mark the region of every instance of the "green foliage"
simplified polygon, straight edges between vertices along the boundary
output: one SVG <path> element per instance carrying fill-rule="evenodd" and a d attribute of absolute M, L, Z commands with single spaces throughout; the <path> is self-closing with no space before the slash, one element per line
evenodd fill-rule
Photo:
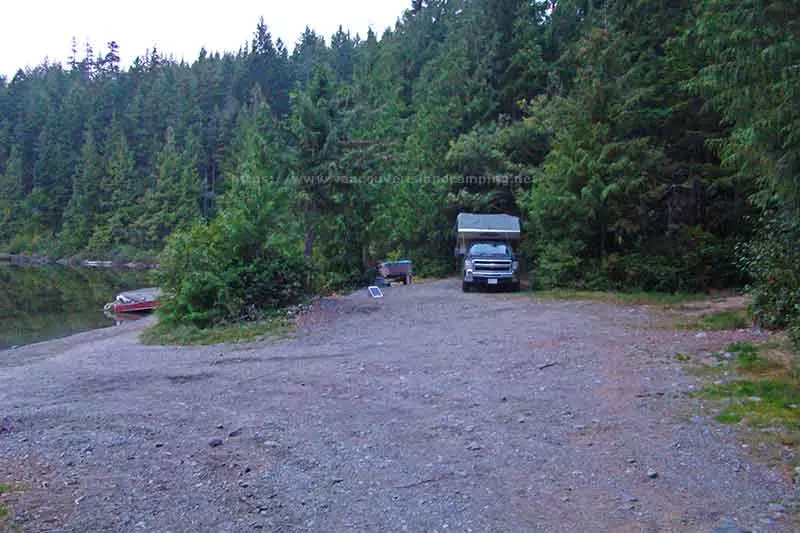
<path fill-rule="evenodd" d="M 120 68 L 116 44 L 105 55 L 73 58 L 67 67 L 45 63 L 0 83 L 0 250 L 60 255 L 133 256 L 165 250 L 165 286 L 176 296 L 164 311 L 174 319 L 208 324 L 291 302 L 302 291 L 331 291 L 365 282 L 375 261 L 391 257 L 413 259 L 421 275 L 445 275 L 457 270 L 452 256 L 455 218 L 460 210 L 521 214 L 526 237 L 521 251 L 536 287 L 695 292 L 753 282 L 755 319 L 770 327 L 795 325 L 791 335 L 800 339 L 799 281 L 791 270 L 800 235 L 772 213 L 795 213 L 798 201 L 798 46 L 795 3 L 774 0 L 622 1 L 433 0 L 413 3 L 392 29 L 360 39 L 340 29 L 329 41 L 307 28 L 291 54 L 260 20 L 249 44 L 233 55 L 201 51 L 194 63 L 176 62 L 152 51 L 136 59 L 129 69 Z M 286 289 L 271 281 L 301 270 L 306 277 L 286 279 Z M 745 268 L 735 268 L 738 243 Z"/>
<path fill-rule="evenodd" d="M 710 60 L 700 71 L 693 84 L 697 91 L 705 94 L 735 128 L 723 150 L 727 163 L 741 173 L 757 178 L 769 193 L 775 193 L 797 207 L 800 200 L 800 187 L 796 178 L 800 163 L 800 137 L 798 127 L 800 116 L 796 103 L 800 94 L 797 65 L 800 60 L 799 28 L 793 22 L 800 14 L 800 5 L 793 1 L 765 0 L 705 0 L 698 4 L 695 22 L 687 37 L 707 53 Z"/>
<path fill-rule="evenodd" d="M 693 291 L 734 284 L 741 280 L 733 265 L 735 241 L 747 233 L 740 221 L 721 224 L 721 217 L 737 213 L 740 219 L 747 213 L 746 205 L 737 199 L 743 192 L 730 188 L 706 142 L 724 133 L 720 123 L 680 86 L 691 77 L 692 50 L 672 45 L 685 21 L 685 13 L 671 5 L 642 1 L 634 7 L 614 2 L 584 19 L 585 30 L 564 56 L 577 69 L 567 97 L 558 96 L 529 108 L 530 116 L 553 132 L 552 144 L 530 192 L 520 197 L 520 206 L 527 215 L 534 242 L 529 252 L 535 262 L 535 278 L 541 286 L 569 285 L 574 287 L 613 288 L 635 287 L 646 290 Z M 712 205 L 726 214 L 712 217 Z"/>
<path fill-rule="evenodd" d="M 739 342 L 729 345 L 725 351 L 732 353 L 736 356 L 736 365 L 739 370 L 750 373 L 762 373 L 773 369 L 780 368 L 778 364 L 762 357 L 759 352 L 759 348 L 748 342 Z"/>
<path fill-rule="evenodd" d="M 258 318 L 266 311 L 296 303 L 307 294 L 310 265 L 302 255 L 296 225 L 291 222 L 282 192 L 273 181 L 242 178 L 233 185 L 219 214 L 210 222 L 199 222 L 189 229 L 177 232 L 170 237 L 161 258 L 159 281 L 168 296 L 159 313 L 164 322 L 170 324 L 191 324 L 202 329 L 225 321 Z"/>
<path fill-rule="evenodd" d="M 266 336 L 271 337 L 283 337 L 291 331 L 289 325 L 281 319 L 276 317 L 270 317 L 256 321 L 243 323 L 239 322 L 220 325 L 214 328 L 201 328 L 191 323 L 177 324 L 166 322 L 160 322 L 151 328 L 143 332 L 139 339 L 146 345 L 179 345 L 183 346 L 204 345 L 211 345 L 252 341 Z"/>
<path fill-rule="evenodd" d="M 753 298 L 751 310 L 757 322 L 767 328 L 782 328 L 791 327 L 792 339 L 798 341 L 797 326 L 800 320 L 800 273 L 796 267 L 800 262 L 800 249 L 797 244 L 800 240 L 800 224 L 794 211 L 788 210 L 779 213 L 763 222 L 764 229 L 747 246 L 743 247 L 741 265 L 752 279 L 751 291 Z M 795 342 L 796 347 L 800 348 L 800 343 Z"/>
<path fill-rule="evenodd" d="M 174 231 L 189 225 L 199 217 L 199 201 L 202 191 L 202 183 L 197 173 L 198 147 L 198 138 L 190 134 L 182 151 L 178 148 L 173 130 L 168 128 L 165 143 L 157 157 L 155 181 L 154 187 L 146 192 L 142 202 L 144 209 L 134 224 L 131 240 L 144 249 L 158 249 L 162 241 Z"/>
<path fill-rule="evenodd" d="M 716 419 L 723 423 L 738 423 L 743 420 L 753 427 L 762 428 L 781 426 L 793 431 L 800 431 L 800 415 L 797 408 L 800 403 L 800 388 L 797 383 L 791 381 L 768 379 L 751 381 L 747 380 L 736 381 L 722 385 L 712 385 L 703 390 L 706 397 L 719 400 L 727 400 L 727 405 Z"/>
<path fill-rule="evenodd" d="M 748 328 L 752 323 L 746 311 L 742 309 L 734 309 L 730 310 L 724 310 L 701 315 L 697 320 L 691 320 L 683 324 L 684 327 L 691 329 L 698 329 L 706 331 L 721 331 Z"/>
<path fill-rule="evenodd" d="M 743 1 L 707 0 L 698 4 L 695 23 L 686 34 L 686 39 L 703 49 L 710 59 L 689 85 L 699 94 L 705 95 L 734 128 L 730 137 L 719 145 L 725 164 L 742 176 L 756 181 L 761 188 L 753 199 L 767 212 L 759 223 L 760 230 L 755 240 L 743 248 L 742 267 L 754 280 L 751 287 L 754 297 L 752 311 L 759 323 L 767 327 L 788 327 L 796 348 L 800 350 L 800 308 L 800 279 L 796 271 L 800 233 L 797 221 L 797 209 L 800 204 L 800 188 L 797 176 L 800 165 L 800 116 L 796 102 L 800 96 L 797 65 L 800 58 L 797 24 L 786 22 L 796 20 L 800 11 L 798 3 L 769 0 L 749 0 Z"/>
<path fill-rule="evenodd" d="M 650 292 L 615 292 L 589 291 L 569 289 L 554 289 L 552 290 L 538 291 L 534 294 L 540 298 L 568 300 L 595 301 L 607 302 L 624 305 L 655 305 L 667 307 L 673 307 L 684 303 L 703 300 L 709 297 L 705 294 Z"/>

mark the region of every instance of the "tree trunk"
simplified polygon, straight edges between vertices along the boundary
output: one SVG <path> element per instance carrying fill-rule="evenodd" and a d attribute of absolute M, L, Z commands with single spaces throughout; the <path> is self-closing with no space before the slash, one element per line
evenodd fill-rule
<path fill-rule="evenodd" d="M 307 259 L 311 258 L 313 254 L 313 249 L 315 238 L 315 231 L 314 222 L 310 221 L 308 224 L 306 234 L 304 249 L 304 254 Z"/>
<path fill-rule="evenodd" d="M 313 255 L 313 251 L 316 235 L 316 226 L 318 222 L 318 216 L 317 207 L 313 201 L 312 201 L 306 216 L 307 222 L 307 226 L 304 249 L 304 254 L 307 259 L 311 259 Z"/>

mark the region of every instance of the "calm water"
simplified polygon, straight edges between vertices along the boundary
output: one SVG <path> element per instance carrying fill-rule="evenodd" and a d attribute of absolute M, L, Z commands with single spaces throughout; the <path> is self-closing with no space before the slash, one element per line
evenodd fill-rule
<path fill-rule="evenodd" d="M 28 266 L 22 267 L 0 264 L 0 350 L 12 347 L 70 335 L 74 333 L 115 325 L 114 320 L 106 316 L 103 311 L 104 304 L 112 300 L 121 291 L 151 286 L 150 272 L 133 270 L 77 268 L 54 266 Z"/>

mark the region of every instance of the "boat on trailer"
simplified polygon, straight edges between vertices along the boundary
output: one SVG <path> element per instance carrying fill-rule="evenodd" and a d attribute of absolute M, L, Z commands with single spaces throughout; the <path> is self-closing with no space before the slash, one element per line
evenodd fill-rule
<path fill-rule="evenodd" d="M 116 314 L 121 313 L 133 313 L 151 311 L 160 306 L 161 289 L 157 288 L 146 288 L 134 291 L 129 291 L 118 294 L 113 302 L 106 304 L 105 310 Z"/>

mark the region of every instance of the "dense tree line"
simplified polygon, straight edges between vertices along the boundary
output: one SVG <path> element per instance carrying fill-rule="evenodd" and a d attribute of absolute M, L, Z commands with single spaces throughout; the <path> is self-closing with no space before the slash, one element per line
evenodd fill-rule
<path fill-rule="evenodd" d="M 136 255 L 156 253 L 169 241 L 163 260 L 174 267 L 164 283 L 179 293 L 193 275 L 199 292 L 188 296 L 179 315 L 215 308 L 209 317 L 234 316 L 262 301 L 284 303 L 292 298 L 275 294 L 262 274 L 281 263 L 303 273 L 317 288 L 360 282 L 373 258 L 409 256 L 430 273 L 453 271 L 453 221 L 460 210 L 521 214 L 527 235 L 523 251 L 536 284 L 667 290 L 702 290 L 754 282 L 760 320 L 783 327 L 796 319 L 800 285 L 793 266 L 800 257 L 798 221 L 800 151 L 797 102 L 800 50 L 797 44 L 800 2 L 775 0 L 424 0 L 412 2 L 393 28 L 363 38 L 339 31 L 328 40 L 307 29 L 291 51 L 260 22 L 249 44 L 234 54 L 201 53 L 192 64 L 176 62 L 154 50 L 122 70 L 115 42 L 104 54 L 74 52 L 68 65 L 43 64 L 0 84 L 0 244 L 10 251 L 62 255 Z M 302 179 L 310 176 L 407 177 L 395 180 Z M 424 180 L 423 175 L 486 178 Z"/>

